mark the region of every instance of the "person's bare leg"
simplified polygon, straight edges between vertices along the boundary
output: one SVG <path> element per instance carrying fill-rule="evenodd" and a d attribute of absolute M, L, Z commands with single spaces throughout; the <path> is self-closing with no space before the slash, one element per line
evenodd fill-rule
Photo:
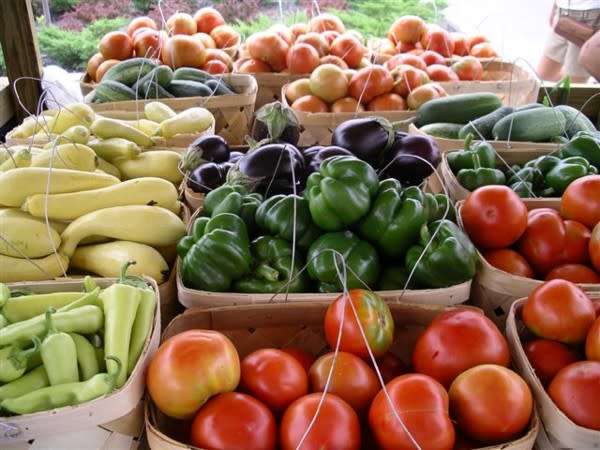
<path fill-rule="evenodd" d="M 561 69 L 563 64 L 552 59 L 545 55 L 542 55 L 537 67 L 537 74 L 542 80 L 551 81 L 557 81 L 561 79 L 562 75 Z"/>

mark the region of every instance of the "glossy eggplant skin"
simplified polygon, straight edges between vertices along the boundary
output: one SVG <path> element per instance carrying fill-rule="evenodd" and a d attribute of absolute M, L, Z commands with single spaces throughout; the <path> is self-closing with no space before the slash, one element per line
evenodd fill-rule
<path fill-rule="evenodd" d="M 354 156 L 350 151 L 344 148 L 336 146 L 325 146 L 318 150 L 310 159 L 307 163 L 307 175 L 313 172 L 318 172 L 321 164 L 324 160 L 332 156 L 343 155 Z M 305 156 L 306 159 L 306 153 Z"/>
<path fill-rule="evenodd" d="M 250 151 L 237 161 L 237 170 L 252 181 L 252 190 L 268 197 L 279 194 L 301 193 L 306 177 L 305 161 L 303 154 L 293 145 L 286 143 L 271 143 L 259 147 Z"/>
<path fill-rule="evenodd" d="M 220 163 L 209 162 L 201 165 L 192 171 L 187 180 L 187 186 L 195 192 L 200 193 L 206 193 L 220 186 L 225 182 L 226 172 Z"/>
<path fill-rule="evenodd" d="M 441 153 L 435 141 L 427 136 L 405 135 L 395 139 L 390 149 L 387 150 L 380 166 L 379 174 L 381 179 L 390 178 L 394 178 L 401 182 L 403 186 L 417 185 L 434 172 L 441 160 Z M 414 158 L 416 156 L 423 159 Z"/>
<path fill-rule="evenodd" d="M 201 136 L 191 143 L 188 149 L 193 149 L 199 151 L 200 157 L 207 161 L 219 163 L 228 161 L 230 157 L 230 149 L 228 144 L 224 138 L 218 135 L 208 135 L 206 136 Z"/>
<path fill-rule="evenodd" d="M 348 150 L 357 157 L 369 163 L 374 167 L 377 167 L 381 161 L 386 150 L 394 138 L 391 127 L 387 128 L 382 124 L 382 120 L 371 117 L 351 119 L 343 122 L 334 129 L 332 134 L 331 143 L 334 146 L 338 146 Z"/>

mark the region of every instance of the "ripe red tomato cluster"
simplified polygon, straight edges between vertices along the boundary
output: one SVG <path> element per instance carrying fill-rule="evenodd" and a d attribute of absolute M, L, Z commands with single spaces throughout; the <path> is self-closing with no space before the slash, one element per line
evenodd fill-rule
<path fill-rule="evenodd" d="M 478 446 L 509 441 L 521 435 L 528 426 L 532 410 L 532 397 L 527 385 L 519 375 L 509 369 L 510 357 L 507 342 L 493 322 L 475 309 L 455 308 L 440 313 L 419 336 L 411 355 L 411 372 L 395 354 L 405 342 L 394 342 L 399 336 L 389 307 L 376 293 L 356 288 L 330 303 L 323 320 L 324 333 L 331 350 L 317 357 L 299 348 L 260 348 L 237 360 L 213 353 L 220 346 L 225 350 L 230 349 L 227 338 L 212 330 L 202 338 L 214 337 L 214 346 L 197 339 L 204 346 L 193 352 L 191 344 L 179 347 L 185 354 L 162 349 L 174 346 L 168 342 L 183 336 L 189 340 L 195 335 L 186 331 L 164 342 L 152 360 L 148 372 L 149 393 L 158 408 L 170 417 L 192 419 L 188 442 L 200 448 L 225 449 L 259 448 L 264 449 L 360 449 L 366 445 L 383 449 L 417 448 L 453 449 L 459 439 Z M 178 381 L 177 371 L 181 372 L 187 387 L 187 394 Z M 184 404 L 187 415 L 182 415 L 178 403 Z M 198 362 L 207 363 L 208 371 L 199 367 Z M 190 402 L 195 402 L 195 411 L 189 410 Z M 198 383 L 191 377 L 193 372 L 198 375 Z M 379 374 L 386 385 L 382 390 Z M 208 330 L 193 330 L 202 333 Z"/>
<path fill-rule="evenodd" d="M 600 175 L 590 175 L 577 180 L 570 185 L 562 196 L 559 209 L 539 208 L 528 210 L 522 199 L 507 186 L 485 186 L 474 191 L 464 202 L 461 212 L 463 226 L 484 257 L 491 265 L 514 275 L 544 280 L 563 279 L 578 283 L 600 283 Z"/>
<path fill-rule="evenodd" d="M 533 291 L 524 303 L 522 310 L 522 319 L 528 330 L 532 332 L 536 337 L 525 342 L 524 351 L 534 371 L 550 397 L 565 415 L 578 425 L 600 431 L 600 357 L 600 320 L 597 316 L 594 303 L 586 293 L 573 283 L 565 280 L 556 279 L 545 282 Z"/>

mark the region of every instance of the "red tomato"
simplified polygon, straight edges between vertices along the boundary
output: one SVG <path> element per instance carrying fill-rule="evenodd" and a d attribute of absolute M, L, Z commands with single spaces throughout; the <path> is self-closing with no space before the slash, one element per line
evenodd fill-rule
<path fill-rule="evenodd" d="M 377 366 L 383 379 L 384 383 L 387 383 L 396 377 L 407 372 L 407 368 L 403 361 L 398 357 L 392 353 L 388 351 L 383 355 L 376 359 Z"/>
<path fill-rule="evenodd" d="M 334 394 L 312 393 L 298 399 L 287 408 L 281 420 L 280 427 L 280 445 L 282 450 L 294 450 L 298 448 L 305 450 L 334 450 L 339 449 L 356 450 L 360 448 L 361 440 L 360 423 L 356 412 L 345 402 Z M 324 399 L 315 421 L 311 424 L 323 395 Z"/>
<path fill-rule="evenodd" d="M 578 425 L 596 430 L 600 430 L 600 387 L 600 361 L 579 361 L 565 367 L 557 373 L 548 388 L 549 396 L 566 416 Z"/>
<path fill-rule="evenodd" d="M 351 78 L 348 87 L 348 95 L 365 104 L 369 103 L 372 99 L 382 94 L 389 93 L 392 89 L 394 84 L 394 80 L 389 70 L 382 66 L 376 65 L 372 65 L 359 69 Z"/>
<path fill-rule="evenodd" d="M 294 357 L 304 368 L 307 372 L 316 359 L 314 355 L 307 351 L 297 347 L 286 347 L 279 349 L 282 351 Z"/>
<path fill-rule="evenodd" d="M 197 447 L 215 449 L 241 450 L 250 448 L 267 450 L 277 448 L 277 438 L 276 421 L 270 409 L 258 400 L 246 394 L 234 392 L 230 392 L 217 395 L 208 401 L 197 413 L 191 426 L 190 443 Z"/>
<path fill-rule="evenodd" d="M 522 200 L 515 191 L 506 186 L 499 185 L 481 187 L 470 193 L 464 202 L 460 212 L 464 228 L 475 245 L 482 248 L 497 248 L 508 247 L 517 241 L 527 227 L 527 208 Z"/>
<path fill-rule="evenodd" d="M 600 275 L 592 269 L 587 266 L 580 264 L 564 264 L 554 268 L 547 274 L 545 279 L 549 280 L 558 278 L 567 280 L 576 283 L 600 283 Z"/>
<path fill-rule="evenodd" d="M 534 289 L 525 302 L 522 311 L 522 320 L 529 330 L 538 336 L 569 344 L 582 343 L 595 318 L 595 311 L 591 299 L 576 285 L 572 282 L 560 279 L 555 279 L 546 282 Z"/>
<path fill-rule="evenodd" d="M 521 254 L 514 250 L 506 248 L 502 248 L 500 249 L 494 249 L 486 251 L 482 255 L 488 263 L 497 268 L 513 275 L 522 277 L 533 278 L 534 276 L 533 270 L 528 262 Z"/>
<path fill-rule="evenodd" d="M 337 344 L 341 325 L 342 331 L 339 350 L 349 352 L 364 358 L 370 357 L 368 348 L 370 348 L 374 356 L 378 357 L 387 352 L 393 342 L 394 332 L 394 322 L 389 307 L 382 298 L 372 291 L 361 289 L 349 290 L 348 295 L 341 294 L 330 304 L 325 314 L 324 327 L 326 339 L 331 348 L 335 349 Z M 361 332 L 361 327 L 364 332 L 367 340 L 366 345 Z"/>
<path fill-rule="evenodd" d="M 240 378 L 240 362 L 236 348 L 226 336 L 216 331 L 195 329 L 182 332 L 173 336 L 162 343 L 151 359 L 147 370 L 146 385 L 151 398 L 158 408 L 167 416 L 179 419 L 192 418 L 196 412 L 211 396 L 236 389 Z"/>
<path fill-rule="evenodd" d="M 244 391 L 248 392 L 271 408 L 276 411 L 282 411 L 295 400 L 308 393 L 308 380 L 307 373 L 299 362 L 292 356 L 278 349 L 266 348 L 254 351 L 241 360 L 241 371 L 240 386 Z"/>
<path fill-rule="evenodd" d="M 412 353 L 412 363 L 415 371 L 431 376 L 444 386 L 449 387 L 453 380 L 462 372 L 476 365 L 488 363 L 510 366 L 510 354 L 507 341 L 494 323 L 483 314 L 470 309 L 462 308 L 457 308 L 440 313 L 418 338 Z"/>
<path fill-rule="evenodd" d="M 600 175 L 589 175 L 577 179 L 570 184 L 562 195 L 560 210 L 562 216 L 566 219 L 576 220 L 592 229 L 600 220 Z"/>
<path fill-rule="evenodd" d="M 552 269 L 564 263 L 573 263 L 584 264 L 588 259 L 588 245 L 590 233 L 586 227 L 575 221 L 564 220 L 554 212 L 540 211 L 530 215 L 527 227 L 518 243 L 518 248 L 520 252 L 529 262 L 538 276 L 542 278 Z"/>
<path fill-rule="evenodd" d="M 586 359 L 591 360 L 600 361 L 600 319 L 596 318 L 586 337 L 585 346 L 585 351 Z"/>
<path fill-rule="evenodd" d="M 107 60 L 111 59 L 124 60 L 133 56 L 133 44 L 131 38 L 127 33 L 120 31 L 112 31 L 105 34 L 101 39 L 98 45 L 98 49 L 106 61 Z"/>
<path fill-rule="evenodd" d="M 593 303 L 596 315 L 596 317 L 600 317 L 600 299 L 596 299 L 591 302 Z"/>
<path fill-rule="evenodd" d="M 420 374 L 405 374 L 396 378 L 386 385 L 386 390 L 393 405 L 393 411 L 383 389 L 379 391 L 372 403 L 369 413 L 369 422 L 370 428 L 380 448 L 384 450 L 390 450 L 416 448 L 441 449 L 452 449 L 455 441 L 455 430 L 448 413 L 449 403 L 448 394 L 442 385 L 429 376 Z M 406 428 L 414 440 L 405 432 Z M 404 426 L 399 422 L 397 415 L 401 420 Z"/>
<path fill-rule="evenodd" d="M 320 357 L 311 367 L 308 373 L 311 392 L 324 392 L 333 364 L 333 373 L 327 388 L 327 392 L 338 396 L 349 404 L 357 412 L 365 411 L 381 387 L 374 371 L 366 362 L 354 354 L 346 352 L 338 352 L 337 357 L 333 351 Z"/>
<path fill-rule="evenodd" d="M 534 339 L 524 344 L 523 349 L 535 373 L 545 387 L 549 384 L 552 379 L 560 369 L 569 364 L 580 360 L 576 352 L 566 345 L 556 341 L 547 339 Z"/>
<path fill-rule="evenodd" d="M 600 271 L 600 221 L 593 229 L 591 235 L 589 243 L 589 253 L 591 262 L 597 271 Z"/>
<path fill-rule="evenodd" d="M 459 375 L 452 384 L 449 390 L 450 407 L 458 426 L 464 434 L 479 441 L 487 443 L 498 443 L 510 441 L 520 435 L 528 426 L 533 409 L 533 398 L 528 385 L 517 373 L 505 367 L 492 364 L 483 364 L 469 369 Z"/>

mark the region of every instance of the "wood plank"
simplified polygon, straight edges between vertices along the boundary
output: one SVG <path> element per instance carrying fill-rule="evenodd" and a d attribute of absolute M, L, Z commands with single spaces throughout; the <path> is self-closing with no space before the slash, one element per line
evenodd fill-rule
<path fill-rule="evenodd" d="M 42 66 L 31 4 L 31 0 L 1 0 L 0 5 L 0 40 L 7 68 L 8 79 L 12 83 L 22 77 L 30 77 L 34 79 L 18 80 L 17 87 L 19 96 L 25 108 L 30 111 L 36 111 L 41 92 Z M 28 115 L 27 111 L 23 110 L 13 96 L 13 106 L 19 121 Z"/>
<path fill-rule="evenodd" d="M 7 123 L 14 115 L 14 110 L 12 100 L 12 95 L 9 86 L 8 79 L 4 77 L 0 77 L 0 127 Z"/>

